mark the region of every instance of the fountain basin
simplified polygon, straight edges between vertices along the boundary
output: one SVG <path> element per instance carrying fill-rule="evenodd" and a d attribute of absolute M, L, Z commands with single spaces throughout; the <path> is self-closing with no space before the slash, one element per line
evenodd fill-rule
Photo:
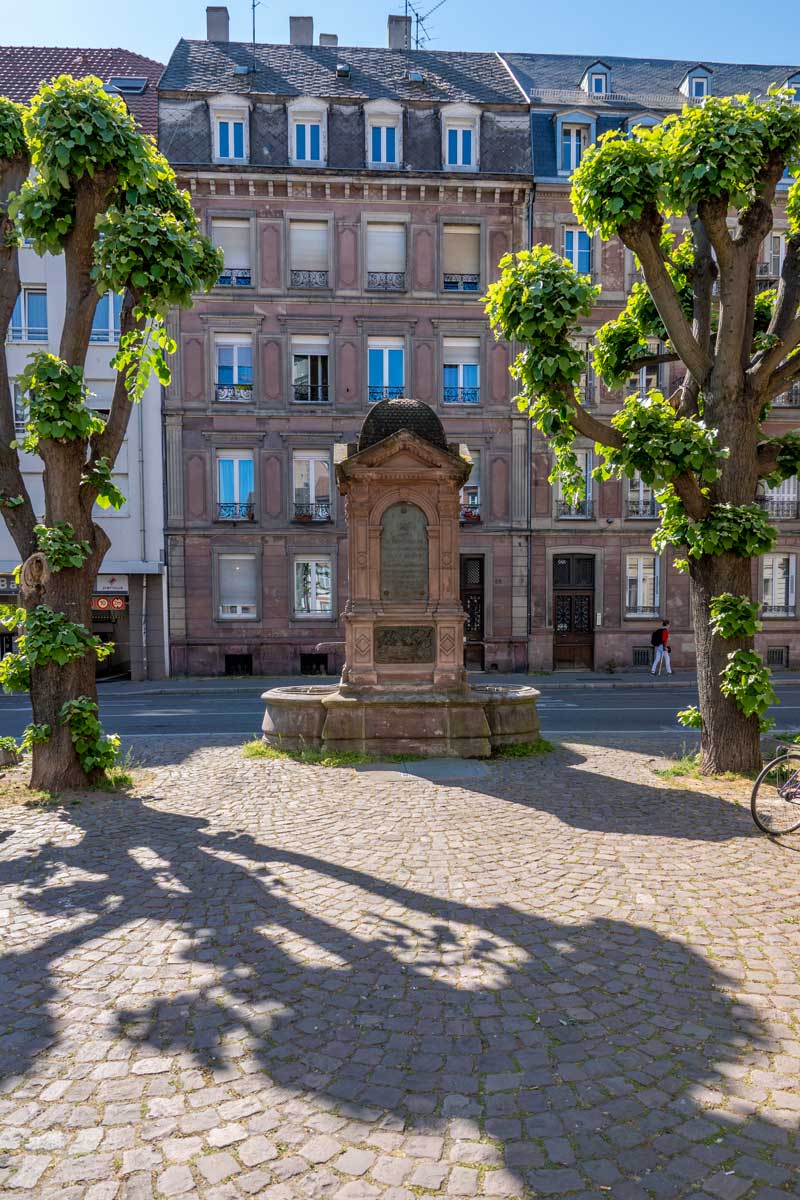
<path fill-rule="evenodd" d="M 355 752 L 379 757 L 399 754 L 420 755 L 424 757 L 487 757 L 502 747 L 534 741 L 540 732 L 536 702 L 540 693 L 529 686 L 479 686 L 455 692 L 428 692 L 382 689 L 359 691 L 337 685 L 301 686 L 273 688 L 263 694 L 265 714 L 262 726 L 264 741 L 276 747 L 291 750 L 310 748 L 334 752 Z"/>

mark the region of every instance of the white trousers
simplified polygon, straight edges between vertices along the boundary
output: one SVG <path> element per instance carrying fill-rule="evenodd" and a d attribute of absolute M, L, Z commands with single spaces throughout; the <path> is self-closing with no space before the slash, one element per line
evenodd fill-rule
<path fill-rule="evenodd" d="M 658 672 L 660 664 L 663 658 L 666 668 L 666 674 L 672 675 L 670 656 L 663 644 L 656 647 L 654 660 L 651 673 L 655 675 Z"/>

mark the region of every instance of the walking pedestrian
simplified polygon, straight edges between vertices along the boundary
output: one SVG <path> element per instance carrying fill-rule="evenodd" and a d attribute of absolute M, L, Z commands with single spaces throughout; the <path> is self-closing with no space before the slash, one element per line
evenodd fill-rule
<path fill-rule="evenodd" d="M 664 620 L 660 628 L 654 630 L 651 636 L 651 644 L 655 651 L 651 672 L 654 676 L 660 672 L 661 666 L 665 665 L 667 674 L 671 676 L 672 672 L 670 657 L 669 636 L 669 620 Z"/>

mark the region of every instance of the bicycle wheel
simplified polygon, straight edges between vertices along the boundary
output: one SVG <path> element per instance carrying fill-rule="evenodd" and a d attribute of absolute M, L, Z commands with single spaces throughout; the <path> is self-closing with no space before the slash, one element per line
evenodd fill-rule
<path fill-rule="evenodd" d="M 800 827 L 800 756 L 789 754 L 772 760 L 763 768 L 754 785 L 751 800 L 751 811 L 754 822 L 765 833 L 776 836 L 794 831 Z"/>

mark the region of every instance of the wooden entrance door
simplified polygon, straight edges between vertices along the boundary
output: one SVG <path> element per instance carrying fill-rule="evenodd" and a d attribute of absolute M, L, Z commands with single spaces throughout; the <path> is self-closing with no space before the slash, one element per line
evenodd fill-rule
<path fill-rule="evenodd" d="M 554 558 L 553 573 L 554 668 L 594 668 L 594 555 L 560 555 Z"/>
<path fill-rule="evenodd" d="M 466 614 L 464 656 L 465 666 L 469 669 L 481 671 L 484 667 L 484 560 L 482 556 L 465 556 L 461 556 L 461 578 L 460 582 L 461 602 Z"/>

